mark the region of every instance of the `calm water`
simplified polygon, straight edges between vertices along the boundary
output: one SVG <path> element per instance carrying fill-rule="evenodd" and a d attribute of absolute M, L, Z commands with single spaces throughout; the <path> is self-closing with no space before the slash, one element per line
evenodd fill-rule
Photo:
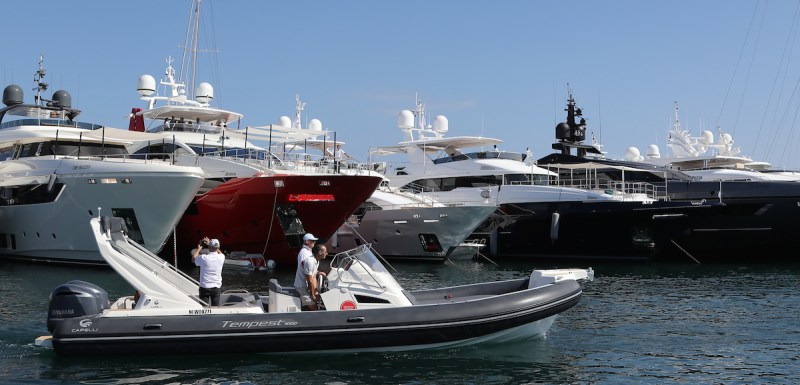
<path fill-rule="evenodd" d="M 577 306 L 560 315 L 547 338 L 503 345 L 482 345 L 468 348 L 405 353 L 185 356 L 58 358 L 50 351 L 32 345 L 34 338 L 45 333 L 48 294 L 57 285 L 76 278 L 103 286 L 113 298 L 133 292 L 112 270 L 44 266 L 2 262 L 0 266 L 0 383 L 7 384 L 359 384 L 498 384 L 563 383 L 587 384 L 664 383 L 707 384 L 800 383 L 800 265 L 738 266 L 659 265 L 651 264 L 629 265 L 606 264 L 595 265 L 596 281 L 584 284 L 584 297 Z M 500 262 L 500 266 L 462 261 L 449 265 L 394 264 L 399 282 L 410 289 L 526 276 L 534 266 L 532 262 Z M 245 272 L 226 269 L 224 280 L 225 289 L 241 288 L 262 292 L 266 281 L 273 276 L 290 285 L 294 272 Z"/>

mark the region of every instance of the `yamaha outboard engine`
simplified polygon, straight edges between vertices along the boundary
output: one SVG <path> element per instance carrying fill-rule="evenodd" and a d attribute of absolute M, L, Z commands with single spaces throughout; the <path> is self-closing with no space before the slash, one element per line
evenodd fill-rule
<path fill-rule="evenodd" d="M 110 307 L 107 291 L 93 284 L 78 280 L 74 280 L 59 286 L 51 292 L 49 299 L 49 305 L 47 325 L 47 329 L 52 333 L 59 322 L 65 319 L 97 314 Z"/>

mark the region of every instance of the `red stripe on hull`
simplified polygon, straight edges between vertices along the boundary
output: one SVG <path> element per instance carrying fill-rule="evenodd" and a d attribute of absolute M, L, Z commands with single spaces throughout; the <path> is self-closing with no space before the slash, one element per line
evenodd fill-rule
<path fill-rule="evenodd" d="M 263 253 L 267 259 L 272 259 L 283 266 L 294 266 L 301 244 L 290 244 L 275 210 L 282 205 L 291 205 L 301 222 L 304 230 L 324 239 L 331 237 L 341 224 L 373 193 L 382 179 L 378 177 L 339 175 L 285 175 L 269 177 L 235 178 L 196 198 L 181 220 L 177 228 L 177 244 L 179 255 L 186 255 L 196 244 L 198 240 L 206 236 L 220 239 L 223 252 L 244 251 L 248 253 Z M 298 196 L 328 196 L 332 199 L 297 199 Z M 276 180 L 283 181 L 282 187 L 276 187 Z"/>

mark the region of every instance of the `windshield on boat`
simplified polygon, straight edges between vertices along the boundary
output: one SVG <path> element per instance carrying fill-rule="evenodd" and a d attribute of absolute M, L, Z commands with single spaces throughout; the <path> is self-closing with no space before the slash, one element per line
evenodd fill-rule
<path fill-rule="evenodd" d="M 29 126 L 42 126 L 65 127 L 76 128 L 90 130 L 94 130 L 102 128 L 101 125 L 84 122 L 80 122 L 63 119 L 48 119 L 29 118 L 25 119 L 21 119 L 5 122 L 0 125 L 0 129 L 12 127 Z"/>
<path fill-rule="evenodd" d="M 343 282 L 357 282 L 381 288 L 385 288 L 389 285 L 398 285 L 390 273 L 371 251 L 369 244 L 365 244 L 353 249 L 339 253 L 332 259 L 330 265 L 332 269 L 342 269 L 340 273 L 340 277 Z"/>
<path fill-rule="evenodd" d="M 22 158 L 42 156 L 74 156 L 78 157 L 91 156 L 103 156 L 126 155 L 127 151 L 124 146 L 105 143 L 51 140 L 47 141 L 12 146 L 0 148 L 0 160 L 6 160 L 18 158 Z"/>
<path fill-rule="evenodd" d="M 154 127 L 148 130 L 150 132 L 161 132 L 165 131 L 182 132 L 189 132 L 205 134 L 218 134 L 222 132 L 222 126 L 203 123 L 184 122 L 166 121 L 165 123 Z"/>
<path fill-rule="evenodd" d="M 502 151 L 482 151 L 480 152 L 465 153 L 453 154 L 454 155 L 440 158 L 434 160 L 434 164 L 438 164 L 472 159 L 505 159 L 517 161 L 522 161 L 526 158 L 526 154 Z"/>
<path fill-rule="evenodd" d="M 483 187 L 501 185 L 549 185 L 549 177 L 546 175 L 532 174 L 501 174 L 499 175 L 474 175 L 455 177 L 433 178 L 422 179 L 416 180 L 406 185 L 401 189 L 419 192 L 450 191 L 459 188 Z"/>

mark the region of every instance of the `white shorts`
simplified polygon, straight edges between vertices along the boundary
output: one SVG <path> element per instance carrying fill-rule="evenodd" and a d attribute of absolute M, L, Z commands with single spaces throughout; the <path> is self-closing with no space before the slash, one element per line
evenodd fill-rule
<path fill-rule="evenodd" d="M 311 296 L 307 288 L 305 287 L 301 287 L 303 288 L 296 288 L 296 289 L 300 295 L 302 305 L 305 306 L 316 304 L 316 302 Z"/>

